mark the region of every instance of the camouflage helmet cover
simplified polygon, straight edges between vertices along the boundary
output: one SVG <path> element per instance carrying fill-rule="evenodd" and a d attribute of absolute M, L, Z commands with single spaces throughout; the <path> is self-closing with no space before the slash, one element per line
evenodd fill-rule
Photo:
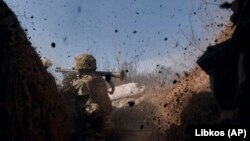
<path fill-rule="evenodd" d="M 75 57 L 74 68 L 75 69 L 79 70 L 82 69 L 96 70 L 96 60 L 92 55 L 88 54 L 81 54 Z"/>

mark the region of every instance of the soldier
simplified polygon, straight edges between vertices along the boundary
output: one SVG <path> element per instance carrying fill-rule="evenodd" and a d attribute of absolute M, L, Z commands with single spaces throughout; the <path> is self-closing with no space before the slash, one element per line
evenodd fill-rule
<path fill-rule="evenodd" d="M 226 3 L 220 7 L 225 8 L 230 8 L 234 12 L 233 13 L 230 18 L 231 22 L 236 26 L 235 30 L 232 36 L 229 40 L 232 47 L 234 52 L 238 52 L 238 61 L 236 69 L 238 69 L 236 76 L 238 76 L 238 83 L 239 89 L 240 89 L 238 93 L 239 97 L 238 105 L 239 119 L 239 123 L 244 124 L 250 124 L 250 115 L 249 111 L 250 103 L 249 104 L 250 97 L 249 93 L 250 89 L 250 67 L 249 63 L 250 57 L 250 52 L 249 48 L 250 44 L 249 42 L 250 24 L 250 14 L 249 16 L 250 8 L 250 2 L 247 0 L 234 0 L 233 2 L 229 4 Z"/>
<path fill-rule="evenodd" d="M 231 16 L 231 20 L 236 26 L 235 33 L 236 34 L 232 36 L 233 39 L 235 35 L 235 43 L 240 52 L 239 58 L 239 64 L 240 68 L 239 75 L 242 77 L 239 77 L 241 91 L 240 96 L 239 107 L 238 112 L 239 110 L 239 117 L 240 123 L 245 124 L 250 124 L 250 115 L 249 111 L 250 103 L 249 104 L 250 96 L 249 94 L 250 90 L 250 67 L 249 63 L 250 57 L 250 51 L 249 47 L 250 45 L 249 40 L 250 40 L 249 36 L 250 30 L 250 14 L 249 16 L 250 8 L 250 4 L 249 0 L 233 0 L 235 1 L 231 4 L 231 8 L 233 11 L 233 15 Z"/>
<path fill-rule="evenodd" d="M 100 140 L 106 140 L 111 133 L 113 125 L 111 121 L 111 117 L 112 107 L 111 101 L 108 96 L 108 92 L 105 81 L 101 76 L 96 73 L 96 59 L 92 55 L 86 54 L 81 54 L 75 58 L 75 62 L 74 67 L 79 73 L 78 79 L 73 82 L 73 85 L 76 91 L 76 98 L 75 103 L 76 113 L 78 113 L 77 120 L 77 125 L 76 129 L 77 139 L 75 140 L 83 140 L 83 138 L 87 139 Z"/>
<path fill-rule="evenodd" d="M 231 8 L 233 13 L 230 19 L 234 26 L 236 26 L 231 38 L 221 43 L 209 48 L 208 49 L 197 62 L 205 72 L 213 78 L 212 82 L 213 90 L 215 98 L 221 107 L 226 110 L 235 110 L 237 107 L 239 114 L 239 118 L 238 122 L 242 124 L 250 124 L 250 114 L 249 112 L 250 102 L 249 103 L 250 98 L 249 91 L 250 93 L 250 67 L 249 63 L 250 57 L 250 51 L 249 47 L 250 45 L 249 41 L 250 25 L 250 2 L 247 0 L 235 0 L 231 3 L 225 3 L 220 6 L 223 8 Z"/>

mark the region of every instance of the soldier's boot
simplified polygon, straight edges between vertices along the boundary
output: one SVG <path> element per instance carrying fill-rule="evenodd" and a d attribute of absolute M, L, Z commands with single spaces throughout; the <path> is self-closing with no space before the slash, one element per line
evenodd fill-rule
<path fill-rule="evenodd" d="M 107 140 L 107 136 L 102 133 L 101 133 L 97 131 L 92 131 L 88 133 L 85 140 L 88 141 L 106 141 Z"/>
<path fill-rule="evenodd" d="M 92 141 L 90 140 L 101 141 L 106 141 L 110 136 L 114 127 L 114 126 L 111 120 L 111 116 L 106 116 L 102 118 L 101 119 L 100 123 L 101 121 L 100 127 L 99 127 L 95 129 L 94 127 L 92 131 L 90 128 L 89 132 L 88 137 L 87 136 L 88 140 Z"/>
<path fill-rule="evenodd" d="M 112 121 L 110 114 L 109 116 L 107 116 L 103 117 L 103 122 L 101 130 L 101 133 L 107 137 L 108 138 L 111 134 L 113 130 L 114 126 L 113 122 Z"/>

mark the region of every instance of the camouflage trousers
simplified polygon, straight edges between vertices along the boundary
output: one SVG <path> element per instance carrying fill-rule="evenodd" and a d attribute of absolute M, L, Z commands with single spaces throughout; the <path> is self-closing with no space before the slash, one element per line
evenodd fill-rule
<path fill-rule="evenodd" d="M 91 119 L 88 124 L 90 124 L 87 126 L 91 127 L 88 129 L 90 129 L 88 134 L 87 135 L 86 139 L 90 141 L 91 140 L 95 140 L 95 141 L 97 140 L 104 141 L 108 139 L 112 132 L 113 128 L 113 123 L 111 119 L 111 116 L 103 116 L 105 117 L 100 117 L 95 119 Z"/>
<path fill-rule="evenodd" d="M 74 132 L 71 141 L 106 141 L 110 136 L 112 132 L 113 128 L 113 123 L 111 119 L 111 116 L 103 116 L 105 117 L 100 117 L 93 119 L 85 119 L 77 124 Z"/>

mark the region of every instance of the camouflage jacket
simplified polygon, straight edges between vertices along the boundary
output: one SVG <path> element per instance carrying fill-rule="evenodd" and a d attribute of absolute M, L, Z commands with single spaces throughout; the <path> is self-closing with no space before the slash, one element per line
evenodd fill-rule
<path fill-rule="evenodd" d="M 103 78 L 94 72 L 90 72 L 90 73 L 82 75 L 79 79 L 73 82 L 73 85 L 76 90 L 76 97 L 77 107 L 80 111 L 84 110 L 84 111 L 88 116 L 93 117 L 97 117 L 109 115 L 111 114 L 112 106 L 111 101 L 109 98 L 107 89 L 105 81 Z"/>

